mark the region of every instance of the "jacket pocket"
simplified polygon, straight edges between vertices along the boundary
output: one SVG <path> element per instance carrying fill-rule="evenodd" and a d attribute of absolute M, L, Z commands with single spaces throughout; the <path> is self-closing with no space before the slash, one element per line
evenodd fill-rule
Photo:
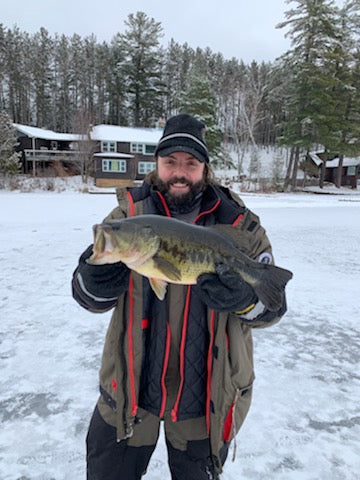
<path fill-rule="evenodd" d="M 246 389 L 248 385 L 252 385 L 254 378 L 253 351 L 252 336 L 251 328 L 245 325 L 234 315 L 230 315 L 229 317 L 227 333 L 227 354 L 229 366 L 229 371 L 232 388 L 241 390 Z"/>
<path fill-rule="evenodd" d="M 224 442 L 230 442 L 231 439 L 235 437 L 243 422 L 245 418 L 249 408 L 251 399 L 252 387 L 252 383 L 245 387 L 236 389 L 233 401 L 229 408 L 224 424 L 223 437 Z"/>

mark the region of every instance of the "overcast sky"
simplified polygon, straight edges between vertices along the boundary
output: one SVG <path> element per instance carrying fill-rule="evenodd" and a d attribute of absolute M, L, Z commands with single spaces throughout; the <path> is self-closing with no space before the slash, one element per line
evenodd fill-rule
<path fill-rule="evenodd" d="M 116 33 L 125 31 L 124 21 L 130 13 L 142 11 L 162 24 L 164 35 L 161 42 L 165 47 L 171 38 L 181 44 L 186 42 L 192 47 L 210 48 L 214 53 L 221 52 L 225 58 L 237 57 L 247 63 L 253 61 L 272 61 L 289 49 L 289 41 L 284 38 L 284 30 L 275 29 L 275 25 L 284 19 L 284 12 L 291 7 L 283 0 L 99 0 L 0 0 L 1 8 L 0 23 L 11 28 L 16 25 L 23 31 L 33 33 L 43 26 L 52 34 L 58 33 L 70 36 L 75 32 L 83 37 L 94 33 L 98 41 L 109 41 Z"/>

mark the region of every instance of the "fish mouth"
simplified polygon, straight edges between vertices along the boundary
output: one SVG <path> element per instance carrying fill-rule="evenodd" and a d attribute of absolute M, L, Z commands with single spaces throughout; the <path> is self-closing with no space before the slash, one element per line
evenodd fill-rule
<path fill-rule="evenodd" d="M 105 226 L 101 225 L 95 225 L 93 228 L 94 238 L 93 253 L 89 259 L 87 259 L 87 263 L 91 264 L 100 265 L 107 263 L 114 263 L 119 260 L 114 258 L 116 253 L 114 244 L 110 229 Z"/>

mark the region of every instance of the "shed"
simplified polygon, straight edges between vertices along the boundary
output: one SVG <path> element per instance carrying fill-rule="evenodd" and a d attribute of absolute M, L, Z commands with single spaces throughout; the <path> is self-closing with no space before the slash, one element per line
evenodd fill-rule
<path fill-rule="evenodd" d="M 350 158 L 344 157 L 343 161 L 341 177 L 341 186 L 351 186 L 351 188 L 356 189 L 358 180 L 360 177 L 360 157 L 354 158 Z M 336 171 L 339 165 L 339 159 L 338 157 L 326 162 L 325 181 L 335 183 Z"/>
<path fill-rule="evenodd" d="M 360 177 L 360 157 L 344 157 L 343 162 L 341 178 L 341 186 L 351 186 L 351 188 L 357 188 L 357 184 Z M 304 161 L 303 168 L 311 175 L 315 177 L 319 177 L 321 167 L 324 162 L 324 152 L 309 152 Z M 325 167 L 325 175 L 324 180 L 335 184 L 336 176 L 336 171 L 339 165 L 339 158 L 337 155 L 334 159 L 326 160 Z"/>

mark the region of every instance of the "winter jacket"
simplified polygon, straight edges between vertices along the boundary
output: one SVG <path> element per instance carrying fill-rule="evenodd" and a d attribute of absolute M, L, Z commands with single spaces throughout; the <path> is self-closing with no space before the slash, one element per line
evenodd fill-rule
<path fill-rule="evenodd" d="M 93 311 L 103 311 L 111 307 L 115 307 L 105 340 L 100 375 L 100 393 L 108 408 L 103 414 L 108 422 L 116 426 L 118 439 L 130 438 L 139 407 L 161 418 L 171 402 L 171 417 L 174 422 L 205 416 L 214 462 L 220 472 L 219 452 L 224 443 L 230 441 L 236 434 L 244 420 L 250 405 L 254 376 L 251 328 L 268 326 L 277 322 L 286 311 L 285 301 L 279 312 L 263 311 L 250 322 L 236 313 L 218 312 L 209 309 L 200 300 L 196 286 L 169 285 L 165 301 L 158 300 L 150 288 L 148 280 L 132 271 L 127 291 L 116 300 L 104 303 L 90 298 L 86 305 L 82 299 L 81 305 Z M 255 260 L 272 255 L 270 242 L 256 215 L 246 208 L 242 201 L 232 191 L 211 183 L 204 192 L 200 212 L 194 223 L 200 225 L 231 224 L 238 234 L 238 243 L 243 252 Z M 152 185 L 145 183 L 140 187 L 117 190 L 118 205 L 105 220 L 114 219 L 143 214 L 170 215 L 165 199 Z M 172 331 L 177 325 L 180 338 L 178 373 L 174 376 L 180 380 L 174 387 L 169 380 L 168 368 L 172 342 Z M 75 280 L 74 296 L 77 300 L 77 289 Z"/>

